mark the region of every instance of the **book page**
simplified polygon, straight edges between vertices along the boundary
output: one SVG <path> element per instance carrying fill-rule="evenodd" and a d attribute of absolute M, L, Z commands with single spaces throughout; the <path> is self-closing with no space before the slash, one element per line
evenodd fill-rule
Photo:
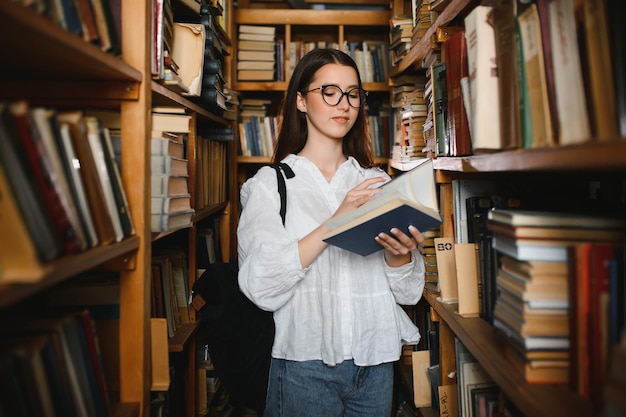
<path fill-rule="evenodd" d="M 402 199 L 414 202 L 422 206 L 437 210 L 436 194 L 434 186 L 434 176 L 432 166 L 432 160 L 426 159 L 423 163 L 383 184 L 380 191 L 364 204 L 355 210 L 335 218 L 331 218 L 326 222 L 326 226 L 333 230 L 385 205 L 394 200 Z"/>

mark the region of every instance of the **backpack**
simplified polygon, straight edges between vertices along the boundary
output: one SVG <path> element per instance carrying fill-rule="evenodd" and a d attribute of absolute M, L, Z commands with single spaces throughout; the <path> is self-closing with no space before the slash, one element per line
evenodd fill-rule
<path fill-rule="evenodd" d="M 272 349 L 275 331 L 273 313 L 260 309 L 241 292 L 238 283 L 238 260 L 234 259 L 229 262 L 217 262 L 209 265 L 205 271 L 195 282 L 192 289 L 192 303 L 199 313 L 200 322 L 207 330 L 208 351 L 217 376 L 229 394 L 239 403 L 256 411 L 259 416 L 263 415 L 265 405 Z M 290 167 L 283 163 L 271 164 L 276 171 L 281 202 L 280 214 L 284 225 L 286 212 L 286 192 L 285 177 L 290 178 L 295 176 Z"/>

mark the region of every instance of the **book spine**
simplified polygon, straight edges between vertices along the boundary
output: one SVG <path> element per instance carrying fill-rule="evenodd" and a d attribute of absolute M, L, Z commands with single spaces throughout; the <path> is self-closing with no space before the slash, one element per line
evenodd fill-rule
<path fill-rule="evenodd" d="M 81 251 L 82 245 L 78 238 L 78 234 L 70 218 L 70 208 L 67 200 L 68 196 L 62 194 L 56 177 L 41 143 L 41 139 L 30 114 L 28 104 L 24 101 L 10 103 L 9 110 L 15 127 L 25 151 L 24 153 L 28 159 L 29 167 L 36 181 L 37 187 L 43 198 L 54 224 L 56 232 L 63 245 L 65 252 L 69 254 Z"/>

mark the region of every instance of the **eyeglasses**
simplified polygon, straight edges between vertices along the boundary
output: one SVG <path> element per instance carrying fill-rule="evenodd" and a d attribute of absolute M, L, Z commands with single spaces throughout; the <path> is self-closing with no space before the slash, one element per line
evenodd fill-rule
<path fill-rule="evenodd" d="M 345 92 L 339 87 L 335 85 L 329 84 L 306 91 L 308 92 L 320 90 L 323 98 L 324 102 L 330 106 L 338 106 L 345 95 L 349 105 L 354 108 L 360 108 L 365 101 L 368 94 L 368 92 L 359 88 L 353 88 Z"/>

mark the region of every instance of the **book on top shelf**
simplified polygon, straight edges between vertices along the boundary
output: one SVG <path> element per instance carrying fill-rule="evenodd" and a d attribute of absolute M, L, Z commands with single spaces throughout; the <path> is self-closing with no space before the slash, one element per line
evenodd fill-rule
<path fill-rule="evenodd" d="M 381 232 L 388 232 L 392 227 L 396 227 L 408 234 L 408 226 L 413 225 L 423 233 L 441 224 L 442 220 L 439 212 L 435 187 L 432 159 L 425 159 L 422 164 L 396 177 L 382 186 L 380 191 L 367 202 L 355 210 L 327 221 L 326 225 L 331 231 L 324 236 L 324 241 L 328 243 L 364 256 L 373 253 L 383 248 L 373 238 Z"/>
<path fill-rule="evenodd" d="M 516 3 L 508 0 L 496 0 L 491 15 L 493 21 L 496 53 L 496 64 L 498 71 L 498 86 L 499 90 L 498 105 L 500 109 L 500 136 L 503 149 L 519 148 L 521 143 L 520 137 L 519 88 L 517 64 L 519 58 L 516 47 L 512 43 L 516 36 L 515 21 L 515 13 Z"/>
<path fill-rule="evenodd" d="M 472 154 L 470 135 L 468 120 L 461 92 L 461 79 L 468 76 L 467 57 L 467 44 L 465 40 L 465 31 L 459 31 L 450 37 L 443 45 L 443 54 L 446 67 L 447 118 L 447 139 L 449 142 L 449 153 L 445 156 L 459 156 L 468 155 Z"/>
<path fill-rule="evenodd" d="M 554 74 L 554 86 L 558 124 L 558 144 L 562 145 L 585 142 L 591 139 L 591 131 L 589 121 L 589 112 L 581 64 L 580 47 L 582 43 L 577 34 L 574 0 L 553 0 L 548 2 L 547 10 L 550 29 L 550 39 L 552 46 L 552 62 Z M 600 48 L 600 44 L 593 47 Z"/>
<path fill-rule="evenodd" d="M 583 75 L 588 74 L 585 84 L 588 88 L 588 98 L 591 110 L 589 119 L 593 137 L 602 140 L 614 139 L 618 137 L 618 121 L 616 107 L 616 97 L 612 64 L 611 44 L 614 40 L 609 33 L 609 28 L 606 1 L 585 0 L 581 3 L 584 11 L 584 36 L 586 56 L 581 56 L 581 61 L 586 67 L 586 72 L 583 68 Z"/>
<path fill-rule="evenodd" d="M 498 70 L 496 63 L 495 33 L 493 25 L 489 17 L 494 7 L 490 6 L 476 6 L 465 19 L 465 35 L 467 46 L 467 54 L 470 90 L 471 116 L 470 120 L 472 148 L 474 153 L 498 150 L 502 149 L 500 125 L 501 116 L 500 112 Z"/>
<path fill-rule="evenodd" d="M 175 23 L 173 28 L 174 36 L 174 41 L 171 54 L 173 60 L 178 64 L 180 68 L 178 72 L 184 86 L 188 88 L 190 96 L 196 96 L 200 95 L 202 83 L 205 53 L 206 33 L 204 25 L 200 24 L 186 23 Z"/>
<path fill-rule="evenodd" d="M 524 70 L 527 89 L 522 86 L 520 94 L 529 101 L 524 104 L 523 111 L 527 111 L 531 121 L 531 130 L 529 147 L 540 147 L 551 146 L 555 144 L 555 139 L 551 121 L 548 91 L 545 70 L 540 23 L 536 4 L 532 4 L 517 16 L 518 30 L 523 54 L 521 64 Z"/>

